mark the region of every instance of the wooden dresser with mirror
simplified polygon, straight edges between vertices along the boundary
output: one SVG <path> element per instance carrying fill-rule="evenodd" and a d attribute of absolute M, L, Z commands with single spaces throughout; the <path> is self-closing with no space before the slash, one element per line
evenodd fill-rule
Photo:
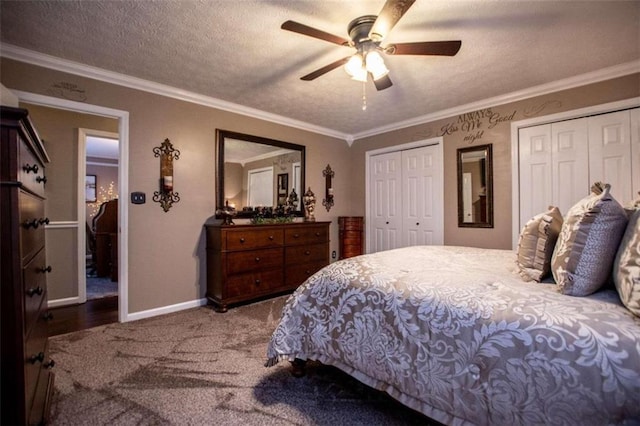
<path fill-rule="evenodd" d="M 1 384 L 2 400 L 0 424 L 7 425 L 30 424 L 45 424 L 48 420 L 48 408 L 52 393 L 54 375 L 51 369 L 55 363 L 48 357 L 48 330 L 47 323 L 51 318 L 48 308 L 46 275 L 53 270 L 46 260 L 44 227 L 50 221 L 45 215 L 45 182 L 44 166 L 49 159 L 42 143 L 29 118 L 27 110 L 2 106 L 1 113 L 0 178 L 1 201 L 0 206 L 0 225 L 2 237 L 1 252 L 1 343 L 2 347 L 1 366 Z"/>
<path fill-rule="evenodd" d="M 226 312 L 228 305 L 245 302 L 294 290 L 310 276 L 329 263 L 329 232 L 330 222 L 296 222 L 276 225 L 238 225 L 206 224 L 207 258 L 207 298 L 215 307 L 218 312 Z"/>

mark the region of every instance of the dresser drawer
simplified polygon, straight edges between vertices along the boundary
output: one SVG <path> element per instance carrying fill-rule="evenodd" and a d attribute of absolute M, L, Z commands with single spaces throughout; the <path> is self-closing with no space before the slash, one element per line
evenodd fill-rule
<path fill-rule="evenodd" d="M 290 247 L 286 247 L 285 252 L 285 262 L 287 266 L 292 265 L 321 261 L 328 259 L 328 244 L 318 244 Z"/>
<path fill-rule="evenodd" d="M 44 196 L 44 186 L 45 182 L 44 177 L 44 168 L 24 142 L 20 140 L 19 144 L 18 171 L 18 181 L 20 181 L 24 187 L 41 196 Z"/>
<path fill-rule="evenodd" d="M 32 256 L 44 246 L 45 242 L 44 221 L 44 203 L 42 199 L 26 192 L 20 191 L 19 195 L 20 223 L 21 254 L 22 264 L 26 263 Z"/>
<path fill-rule="evenodd" d="M 39 375 L 44 368 L 44 365 L 49 362 L 47 350 L 47 322 L 41 314 L 37 320 L 36 324 L 25 342 L 25 387 L 26 391 L 25 394 L 28 408 L 30 407 L 38 384 Z"/>
<path fill-rule="evenodd" d="M 283 234 L 282 229 L 272 228 L 257 229 L 253 227 L 246 229 L 240 229 L 226 230 L 226 246 L 227 250 L 238 250 L 273 247 L 282 246 L 283 242 Z"/>
<path fill-rule="evenodd" d="M 283 248 L 274 248 L 272 249 L 252 250 L 227 253 L 227 275 L 239 274 L 259 270 L 274 268 L 281 268 L 283 260 Z"/>
<path fill-rule="evenodd" d="M 287 286 L 291 288 L 295 288 L 302 284 L 306 279 L 322 268 L 328 264 L 326 260 L 324 261 L 317 261 L 312 263 L 308 263 L 300 265 L 294 265 L 286 267 L 285 276 L 285 282 Z"/>
<path fill-rule="evenodd" d="M 299 228 L 297 227 L 293 227 L 285 229 L 285 245 L 310 244 L 329 242 L 328 227 L 323 225 L 319 225 L 315 226 L 308 226 Z"/>
<path fill-rule="evenodd" d="M 43 247 L 38 253 L 23 269 L 24 324 L 27 336 L 36 321 L 41 304 L 45 297 L 46 291 L 45 253 L 45 249 Z"/>
<path fill-rule="evenodd" d="M 283 273 L 282 269 L 267 271 L 262 271 L 234 276 L 227 279 L 226 293 L 225 297 L 228 298 L 242 297 L 244 299 L 253 296 L 258 296 L 262 294 L 267 294 L 273 289 L 282 287 L 283 277 Z"/>

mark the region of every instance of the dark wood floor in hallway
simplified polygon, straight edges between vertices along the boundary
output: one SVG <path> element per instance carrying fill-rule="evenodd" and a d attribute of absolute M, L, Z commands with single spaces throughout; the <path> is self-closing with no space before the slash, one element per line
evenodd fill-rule
<path fill-rule="evenodd" d="M 90 300 L 83 304 L 54 308 L 49 311 L 53 314 L 53 318 L 49 323 L 49 335 L 51 336 L 69 333 L 107 324 L 113 323 L 118 321 L 118 296 L 113 297 L 106 297 L 98 299 Z"/>

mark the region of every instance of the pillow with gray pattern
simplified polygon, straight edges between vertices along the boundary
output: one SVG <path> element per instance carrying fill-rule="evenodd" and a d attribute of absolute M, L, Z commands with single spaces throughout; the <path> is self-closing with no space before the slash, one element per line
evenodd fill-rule
<path fill-rule="evenodd" d="M 610 184 L 603 185 L 597 182 L 592 188 L 592 193 L 574 205 L 567 213 L 552 257 L 551 266 L 553 276 L 558 286 L 558 291 L 564 294 L 574 296 L 585 296 L 593 293 L 602 287 L 612 275 L 613 262 L 628 221 L 627 215 L 624 209 L 610 194 Z"/>
<path fill-rule="evenodd" d="M 613 280 L 622 302 L 633 314 L 640 317 L 640 199 L 635 202 L 634 206 L 628 209 L 629 213 L 629 221 L 616 255 L 613 267 Z"/>

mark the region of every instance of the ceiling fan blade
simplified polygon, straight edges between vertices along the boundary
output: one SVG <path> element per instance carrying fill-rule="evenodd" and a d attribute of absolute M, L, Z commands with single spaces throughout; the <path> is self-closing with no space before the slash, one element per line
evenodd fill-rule
<path fill-rule="evenodd" d="M 386 38 L 391 30 L 413 4 L 416 0 L 387 0 L 376 20 L 369 33 L 369 38 L 375 42 L 379 42 Z"/>
<path fill-rule="evenodd" d="M 385 52 L 392 55 L 429 55 L 452 56 L 457 54 L 461 46 L 461 41 L 457 40 L 458 41 L 446 41 L 426 42 L 404 43 L 393 44 L 384 48 Z"/>
<path fill-rule="evenodd" d="M 330 71 L 343 65 L 348 61 L 350 57 L 346 57 L 327 65 L 312 72 L 302 77 L 301 76 L 301 80 L 310 81 L 315 79 Z"/>
<path fill-rule="evenodd" d="M 290 31 L 336 44 L 341 45 L 349 46 L 350 43 L 349 40 L 343 38 L 299 23 L 294 21 L 288 20 L 281 25 L 281 29 Z"/>
<path fill-rule="evenodd" d="M 380 91 L 388 88 L 392 86 L 392 82 L 388 74 L 376 80 L 373 80 L 375 86 L 378 91 Z"/>

